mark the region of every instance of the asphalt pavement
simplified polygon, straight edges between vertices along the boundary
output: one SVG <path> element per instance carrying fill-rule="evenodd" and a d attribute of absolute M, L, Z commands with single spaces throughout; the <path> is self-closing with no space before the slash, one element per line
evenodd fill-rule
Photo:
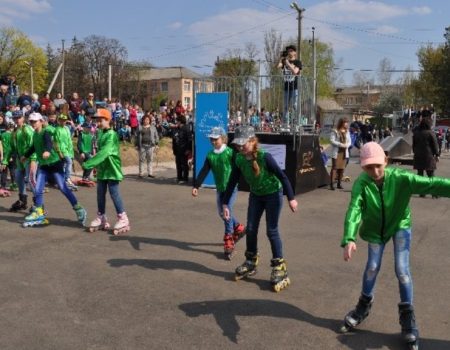
<path fill-rule="evenodd" d="M 397 310 L 399 300 L 398 285 L 394 272 L 392 244 L 386 250 L 371 315 L 355 332 L 343 335 L 337 332 L 346 313 L 356 304 L 360 291 L 362 274 L 367 254 L 367 244 L 358 240 L 358 251 L 351 262 L 344 263 L 339 245 L 352 183 L 344 183 L 345 190 L 332 191 L 323 188 L 298 196 L 299 208 L 298 213 L 291 213 L 286 201 L 280 221 L 280 229 L 292 284 L 280 293 L 273 293 L 269 283 L 271 256 L 263 219 L 260 229 L 259 248 L 261 257 L 258 274 L 247 280 L 234 282 L 234 268 L 244 261 L 245 240 L 239 241 L 233 261 L 224 261 L 222 245 L 223 226 L 216 213 L 214 190 L 201 188 L 199 198 L 192 198 L 190 186 L 176 185 L 174 169 L 157 169 L 157 179 L 141 179 L 129 174 L 120 187 L 132 228 L 128 235 L 115 237 L 103 232 L 86 233 L 75 220 L 75 215 L 66 199 L 54 188 L 44 197 L 50 225 L 43 228 L 21 228 L 24 213 L 6 212 L 16 197 L 0 199 L 0 349 L 96 349 L 379 349 L 406 349 L 400 337 Z M 416 315 L 421 335 L 421 349 L 450 349 L 449 303 L 450 297 L 450 249 L 449 226 L 450 200 L 413 197 L 411 201 L 414 222 L 411 261 L 414 282 Z M 89 221 L 96 213 L 96 189 L 81 188 L 76 194 L 89 213 Z M 248 194 L 240 191 L 235 208 L 238 218 L 245 223 Z M 443 154 L 437 175 L 450 177 L 450 155 Z M 360 173 L 359 165 L 352 162 L 346 171 L 353 179 Z M 113 223 L 115 219 L 112 203 L 108 197 L 107 213 Z"/>

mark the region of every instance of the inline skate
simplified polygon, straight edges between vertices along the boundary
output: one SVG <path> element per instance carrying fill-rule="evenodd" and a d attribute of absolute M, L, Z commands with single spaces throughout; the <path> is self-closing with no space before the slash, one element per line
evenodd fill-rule
<path fill-rule="evenodd" d="M 10 197 L 11 195 L 10 191 L 9 191 L 5 188 L 0 188 L 0 197 L 6 198 L 4 197 Z"/>
<path fill-rule="evenodd" d="M 92 181 L 88 179 L 84 178 L 82 179 L 77 181 L 76 185 L 78 186 L 89 187 L 95 187 L 95 182 Z"/>
<path fill-rule="evenodd" d="M 91 233 L 99 230 L 106 231 L 110 229 L 110 225 L 108 222 L 106 215 L 104 214 L 97 213 L 97 217 L 91 222 L 89 227 L 86 229 Z"/>
<path fill-rule="evenodd" d="M 30 214 L 25 217 L 25 220 L 23 224 L 23 227 L 31 227 L 36 226 L 47 225 L 50 223 L 49 222 L 46 218 L 46 216 L 42 207 L 36 207 L 36 209 Z"/>
<path fill-rule="evenodd" d="M 113 234 L 116 235 L 122 234 L 127 232 L 130 231 L 130 226 L 128 218 L 126 213 L 124 212 L 122 213 L 117 215 L 118 220 L 115 224 L 113 230 Z"/>
<path fill-rule="evenodd" d="M 246 259 L 244 263 L 236 268 L 235 273 L 235 280 L 237 281 L 241 279 L 255 275 L 257 272 L 257 268 L 259 256 L 257 253 L 254 253 L 246 251 L 245 254 Z"/>
<path fill-rule="evenodd" d="M 19 194 L 19 200 L 13 203 L 9 210 L 11 212 L 16 212 L 22 210 L 26 210 L 27 208 L 27 195 L 25 195 Z"/>
<path fill-rule="evenodd" d="M 68 188 L 72 191 L 78 191 L 78 187 L 74 184 L 70 178 L 65 181 L 65 182 Z"/>
<path fill-rule="evenodd" d="M 271 259 L 271 264 L 272 270 L 270 280 L 272 287 L 275 292 L 279 292 L 284 289 L 290 284 L 290 280 L 287 273 L 287 268 L 286 261 L 282 258 Z"/>
<path fill-rule="evenodd" d="M 77 218 L 77 219 L 82 225 L 84 228 L 86 221 L 87 217 L 87 213 L 85 209 L 79 204 L 76 204 L 73 208 L 74 212 L 75 211 Z"/>
<path fill-rule="evenodd" d="M 233 239 L 233 235 L 229 234 L 225 234 L 223 239 L 224 243 L 224 254 L 226 259 L 231 260 L 234 252 L 235 246 L 235 244 Z"/>
<path fill-rule="evenodd" d="M 236 224 L 234 228 L 233 237 L 234 243 L 237 243 L 241 238 L 245 236 L 246 232 L 245 227 L 243 224 Z"/>
<path fill-rule="evenodd" d="M 361 295 L 355 309 L 351 311 L 345 316 L 344 321 L 344 325 L 340 328 L 341 333 L 345 333 L 350 331 L 356 327 L 369 315 L 372 305 L 373 301 L 373 297 L 371 295 L 370 297 L 363 294 Z"/>
<path fill-rule="evenodd" d="M 399 315 L 399 322 L 401 326 L 401 331 L 403 338 L 407 344 L 410 350 L 419 350 L 419 334 L 418 330 L 416 326 L 415 318 L 414 309 L 412 305 L 408 303 L 398 303 Z"/>

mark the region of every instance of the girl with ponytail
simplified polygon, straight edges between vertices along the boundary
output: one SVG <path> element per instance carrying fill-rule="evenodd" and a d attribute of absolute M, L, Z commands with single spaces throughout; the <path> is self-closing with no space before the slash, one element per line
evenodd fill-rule
<path fill-rule="evenodd" d="M 235 158 L 232 171 L 223 200 L 223 213 L 226 220 L 230 220 L 230 211 L 228 206 L 233 190 L 237 184 L 242 174 L 250 189 L 247 218 L 247 228 L 245 262 L 236 269 L 236 280 L 255 274 L 258 262 L 257 237 L 261 216 L 266 210 L 266 219 L 267 235 L 270 242 L 272 253 L 271 265 L 273 269 L 270 280 L 274 290 L 278 292 L 288 286 L 290 282 L 287 273 L 286 261 L 283 257 L 281 240 L 278 226 L 283 200 L 283 190 L 288 199 L 290 209 L 295 213 L 297 206 L 293 190 L 287 177 L 270 154 L 259 148 L 254 128 L 250 126 L 241 126 L 236 129 L 232 143 L 236 146 L 239 152 Z"/>

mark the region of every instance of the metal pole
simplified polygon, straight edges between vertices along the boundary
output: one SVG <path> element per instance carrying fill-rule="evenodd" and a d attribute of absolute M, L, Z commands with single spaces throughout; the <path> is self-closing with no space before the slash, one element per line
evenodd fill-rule
<path fill-rule="evenodd" d="M 62 68 L 62 62 L 58 67 L 58 68 L 52 80 L 48 89 L 47 88 L 47 93 L 49 93 L 50 94 L 52 90 L 58 76 Z"/>
<path fill-rule="evenodd" d="M 312 27 L 312 35 L 313 55 L 313 96 L 312 103 L 313 101 L 312 112 L 312 118 L 311 122 L 313 122 L 316 120 L 317 112 L 317 70 L 316 53 L 315 32 L 315 27 Z"/>
<path fill-rule="evenodd" d="M 257 85 L 258 83 L 257 90 L 258 99 L 257 102 L 257 108 L 260 113 L 261 109 L 261 60 L 258 60 L 258 65 L 259 63 L 258 70 L 258 80 Z"/>
<path fill-rule="evenodd" d="M 65 54 L 64 45 L 65 41 L 66 40 L 62 39 L 62 63 L 61 80 L 61 92 L 63 99 L 64 97 L 64 82 L 65 60 Z"/>
<path fill-rule="evenodd" d="M 31 94 L 35 93 L 34 92 L 34 81 L 33 66 L 33 62 L 30 62 L 30 71 L 31 87 Z"/>
<path fill-rule="evenodd" d="M 110 63 L 108 66 L 108 98 L 110 102 L 112 98 L 112 66 Z"/>

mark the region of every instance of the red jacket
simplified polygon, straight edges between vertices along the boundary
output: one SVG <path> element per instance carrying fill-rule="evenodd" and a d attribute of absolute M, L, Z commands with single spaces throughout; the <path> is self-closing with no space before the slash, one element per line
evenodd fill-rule
<path fill-rule="evenodd" d="M 133 108 L 130 108 L 129 111 L 130 112 L 129 119 L 129 123 L 132 128 L 138 127 L 139 123 L 138 122 L 137 114 L 137 110 Z"/>

